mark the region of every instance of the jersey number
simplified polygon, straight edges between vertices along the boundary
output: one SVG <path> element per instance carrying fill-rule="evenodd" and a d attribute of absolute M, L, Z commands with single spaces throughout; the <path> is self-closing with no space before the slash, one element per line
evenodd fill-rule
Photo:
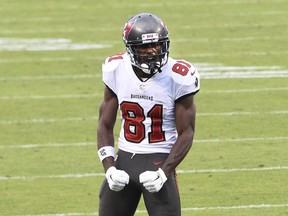
<path fill-rule="evenodd" d="M 183 60 L 177 60 L 177 63 L 174 64 L 172 68 L 172 71 L 179 74 L 183 76 L 188 75 L 186 74 L 190 71 L 191 65 L 191 64 Z M 194 72 L 190 74 L 192 75 L 196 72 L 194 71 Z"/>
<path fill-rule="evenodd" d="M 122 118 L 125 120 L 124 125 L 124 135 L 127 141 L 133 142 L 135 143 L 139 143 L 145 139 L 146 129 L 143 123 L 145 119 L 144 111 L 142 107 L 138 103 L 128 102 L 123 102 L 120 106 L 122 113 Z M 148 133 L 149 142 L 151 143 L 160 142 L 165 140 L 165 133 L 162 129 L 163 120 L 162 119 L 163 113 L 163 109 L 162 105 L 156 104 L 150 110 L 147 114 L 147 117 L 151 118 L 151 132 Z"/>

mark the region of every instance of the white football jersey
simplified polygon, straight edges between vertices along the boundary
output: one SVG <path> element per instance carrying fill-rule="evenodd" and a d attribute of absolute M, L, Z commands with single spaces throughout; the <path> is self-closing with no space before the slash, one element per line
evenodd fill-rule
<path fill-rule="evenodd" d="M 177 138 L 174 110 L 176 100 L 188 94 L 194 94 L 198 92 L 200 88 L 200 78 L 197 69 L 187 61 L 183 60 L 176 60 L 169 58 L 167 64 L 163 67 L 161 73 L 157 73 L 151 78 L 144 82 L 139 79 L 132 69 L 130 58 L 127 53 L 120 53 L 106 59 L 102 67 L 104 83 L 117 95 L 118 99 L 122 123 L 118 143 L 118 148 L 127 152 L 142 154 L 153 153 L 169 153 Z"/>

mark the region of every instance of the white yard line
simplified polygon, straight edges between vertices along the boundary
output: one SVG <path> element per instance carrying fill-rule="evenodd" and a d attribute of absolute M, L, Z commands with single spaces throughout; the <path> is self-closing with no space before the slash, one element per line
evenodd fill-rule
<path fill-rule="evenodd" d="M 49 143 L 43 144 L 38 143 L 34 144 L 2 144 L 0 145 L 0 149 L 19 149 L 40 148 L 49 148 L 70 147 L 75 147 L 92 146 L 96 146 L 96 141 L 94 142 L 89 142 L 69 143 Z M 288 137 L 254 137 L 250 138 L 236 138 L 216 139 L 205 139 L 199 140 L 195 139 L 193 143 L 223 143 L 227 142 L 231 143 L 236 142 L 253 142 L 262 141 L 260 142 L 269 141 L 275 141 L 288 140 Z"/>
<path fill-rule="evenodd" d="M 260 73 L 263 71 L 270 71 L 268 70 L 274 71 L 281 70 L 284 68 L 280 66 L 234 66 L 214 65 L 210 64 L 212 65 L 200 66 L 199 71 L 200 69 L 201 73 L 212 72 L 216 73 L 221 72 L 226 72 L 239 74 L 239 71 L 246 71 L 246 73 L 252 74 L 256 72 Z M 240 72 L 242 73 L 244 72 Z M 265 72 L 264 73 L 265 75 Z"/>
<path fill-rule="evenodd" d="M 39 124 L 48 123 L 65 122 L 94 120 L 98 120 L 98 116 L 90 116 L 86 117 L 79 117 L 59 118 L 36 118 L 32 119 L 12 120 L 2 120 L 0 121 L 0 125 L 24 124 Z M 274 110 L 276 111 L 258 112 L 233 112 L 205 113 L 198 113 L 197 116 L 239 116 L 260 115 L 284 115 L 288 114 L 288 110 Z"/>
<path fill-rule="evenodd" d="M 248 37 L 230 37 L 212 38 L 206 37 L 196 38 L 175 38 L 172 42 L 175 43 L 198 42 L 196 43 L 202 42 L 221 41 L 225 42 L 226 41 L 240 42 L 247 41 L 253 41 L 258 40 L 256 41 L 265 40 L 272 41 L 279 40 L 286 40 L 287 38 L 283 36 L 277 36 L 273 37 L 265 36 L 250 36 Z M 73 42 L 69 39 L 63 38 L 54 38 L 56 39 L 50 38 L 45 39 L 37 38 L 28 39 L 22 38 L 0 38 L 0 45 L 6 46 L 13 45 L 13 46 L 21 44 L 31 45 L 36 44 L 48 44 L 52 45 L 57 44 L 70 44 Z M 122 40 L 114 40 L 110 41 L 106 41 L 98 43 L 99 44 L 111 45 L 114 44 L 121 44 Z M 185 26 L 184 28 L 189 28 L 189 26 Z"/>
<path fill-rule="evenodd" d="M 0 145 L 0 149 L 21 149 L 38 148 L 51 148 L 68 147 L 75 147 L 92 146 L 96 146 L 96 142 L 81 142 L 79 143 L 57 143 L 39 144 L 28 144 L 4 145 Z M 287 138 L 288 140 L 288 137 Z"/>
<path fill-rule="evenodd" d="M 263 28 L 268 27 L 272 27 L 279 26 L 279 27 L 283 25 L 283 26 L 287 26 L 287 24 L 283 24 L 281 25 L 280 23 L 276 23 L 270 22 L 272 23 L 253 23 L 249 24 L 239 23 L 223 24 L 207 25 L 198 25 L 200 26 L 194 25 L 186 25 L 179 28 L 190 29 L 201 28 L 199 29 L 206 28 L 212 29 L 215 28 L 259 28 L 259 27 Z"/>
<path fill-rule="evenodd" d="M 60 44 L 57 43 L 53 44 L 24 44 L 6 45 L 0 44 L 0 51 L 47 51 L 66 50 L 76 50 L 95 49 L 101 49 L 108 48 L 112 47 L 112 45 L 100 44 L 84 44 L 77 43 L 79 44 L 73 43 L 75 44 L 70 43 L 64 44 L 58 43 Z"/>
<path fill-rule="evenodd" d="M 254 78 L 275 78 L 284 77 L 282 78 L 288 77 L 288 70 L 284 70 L 278 71 L 279 70 L 271 71 L 253 71 L 253 72 L 243 70 L 245 71 L 231 72 L 206 72 L 200 73 L 201 77 L 201 79 L 237 79 L 241 78 L 241 79 L 245 78 L 249 79 Z"/>
<path fill-rule="evenodd" d="M 271 208 L 283 208 L 288 207 L 288 204 L 250 204 L 250 205 L 230 206 L 218 206 L 198 207 L 191 207 L 181 208 L 182 213 L 183 212 L 198 211 L 202 211 L 221 210 L 225 210 L 244 209 L 253 209 L 258 208 L 256 209 Z M 73 212 L 75 213 L 67 213 L 47 214 L 40 214 L 34 215 L 36 214 L 22 215 L 18 215 L 21 216 L 96 216 L 99 214 L 96 212 L 87 213 L 83 213 L 77 212 L 79 213 Z M 136 215 L 143 215 L 143 214 L 147 215 L 147 211 L 145 210 L 137 210 L 136 213 Z"/>
<path fill-rule="evenodd" d="M 113 46 L 112 44 L 82 43 L 73 43 L 71 39 L 65 38 L 28 38 L 30 39 L 24 38 L 0 38 L 0 51 L 35 51 L 68 50 L 73 50 L 94 49 L 98 49 L 109 48 Z"/>
<path fill-rule="evenodd" d="M 182 208 L 182 211 L 195 211 L 212 210 L 221 210 L 238 209 L 243 209 L 260 208 L 275 208 L 288 207 L 288 204 L 253 204 L 255 205 L 250 205 L 232 206 L 224 206 L 206 207 L 198 207 Z"/>
<path fill-rule="evenodd" d="M 267 92 L 276 91 L 287 91 L 288 89 L 288 87 L 277 87 L 275 88 L 267 88 L 251 89 L 234 89 L 228 90 L 230 89 L 222 90 L 205 90 L 201 91 L 201 94 L 206 93 L 210 93 L 208 94 L 215 93 L 246 93 L 261 92 L 265 92 L 269 91 Z"/>
<path fill-rule="evenodd" d="M 4 120 L 0 121 L 0 125 L 18 124 L 36 124 L 47 123 L 64 122 L 79 121 L 94 120 L 98 120 L 98 117 L 96 116 L 88 117 L 78 117 L 60 118 L 44 118 L 32 119 L 14 120 Z"/>
<path fill-rule="evenodd" d="M 105 59 L 105 57 L 98 56 L 94 56 L 92 57 L 77 58 L 71 57 L 51 57 L 39 58 L 35 58 L 35 57 L 31 59 L 32 58 L 27 58 L 13 59 L 9 58 L 11 59 L 4 58 L 0 59 L 0 63 L 20 63 L 29 63 L 34 62 L 32 63 L 39 62 L 47 62 L 70 61 L 77 61 L 90 60 L 94 61 L 97 60 L 104 61 Z"/>
<path fill-rule="evenodd" d="M 19 24 L 19 21 L 27 23 L 40 23 L 57 22 L 55 21 L 61 22 L 65 22 L 69 21 L 70 22 L 77 19 L 77 16 L 76 18 L 70 17 L 60 17 L 62 18 L 56 17 L 49 17 L 45 16 L 47 17 L 29 17 L 21 18 L 21 20 L 18 19 L 20 18 L 14 18 L 8 17 L 10 18 L 4 18 L 0 20 L 0 23 L 4 24 L 8 24 L 18 22 Z M 241 17 L 250 16 L 271 16 L 284 14 L 288 13 L 284 10 L 273 10 L 269 11 L 249 12 L 240 12 L 236 14 L 227 12 L 224 14 L 221 15 L 223 16 L 232 17 L 239 16 L 237 17 L 243 16 Z M 195 2 L 190 2 L 185 4 L 179 2 L 178 4 L 168 2 L 165 4 L 171 5 L 188 5 L 195 4 Z M 86 20 L 90 20 L 88 21 L 95 20 L 96 22 L 97 18 L 94 17 L 96 16 L 85 16 L 81 19 Z M 208 17 L 214 16 L 216 15 L 209 13 L 211 12 L 204 13 L 206 12 L 202 12 L 201 14 L 202 18 L 203 16 Z M 199 16 L 199 13 L 193 13 L 189 15 L 192 16 Z M 139 5 L 139 7 L 143 6 L 144 7 L 143 3 L 142 5 Z M 149 4 L 146 6 L 150 6 L 150 2 Z M 117 5 L 112 4 L 115 6 Z M 223 4 L 222 1 L 221 4 Z"/>
<path fill-rule="evenodd" d="M 34 38 L 30 39 L 22 38 L 0 38 L 0 43 L 1 47 L 0 50 L 5 51 L 18 51 L 18 49 L 23 50 L 24 47 L 26 51 L 41 50 L 41 46 L 43 46 L 43 50 L 47 50 L 47 45 L 51 46 L 50 50 L 58 50 L 52 47 L 60 47 L 61 45 L 61 50 L 68 48 L 65 50 L 71 50 L 71 45 L 76 46 L 78 44 L 72 42 L 70 39 L 62 38 Z M 233 37 L 211 38 L 207 37 L 195 38 L 175 38 L 172 43 L 184 43 L 191 42 L 200 43 L 221 42 L 225 42 L 229 41 L 233 42 L 254 41 L 272 41 L 285 40 L 288 38 L 281 36 L 270 37 L 268 36 L 259 37 L 253 36 L 247 37 Z M 79 43 L 78 46 L 80 50 L 80 45 L 84 46 L 83 50 L 84 49 L 88 49 L 89 45 L 93 48 L 107 48 L 111 47 L 115 44 L 119 44 L 124 43 L 120 40 L 112 40 L 110 41 L 104 41 L 96 43 Z M 214 53 L 218 55 L 223 55 L 223 53 Z M 183 28 L 190 28 L 190 26 L 186 26 Z M 238 52 L 237 53 L 242 54 L 245 52 Z M 270 56 L 272 51 L 269 51 Z M 230 56 L 230 53 L 225 54 Z M 249 52 L 252 53 L 258 53 L 256 52 Z M 248 51 L 244 53 L 249 53 Z M 206 26 L 208 28 L 210 27 Z M 32 47 L 38 47 L 36 48 Z"/>
<path fill-rule="evenodd" d="M 272 115 L 285 114 L 283 115 L 288 114 L 288 110 L 278 110 L 280 111 L 275 111 L 259 112 L 222 112 L 216 113 L 218 112 L 212 113 L 198 113 L 197 116 L 238 116 L 245 115 L 243 116 L 256 115 L 268 114 Z"/>
<path fill-rule="evenodd" d="M 209 38 L 205 37 L 199 38 L 192 38 L 194 37 L 188 38 L 183 38 L 175 39 L 174 38 L 173 43 L 180 43 L 195 42 L 199 43 L 200 42 L 206 43 L 207 42 L 215 42 L 219 41 L 223 42 L 230 41 L 234 42 L 253 41 L 261 41 L 266 40 L 270 41 L 283 40 L 287 40 L 287 37 L 278 36 L 272 37 L 267 36 L 265 37 L 255 37 L 252 36 L 248 37 L 231 37 L 213 38 Z M 185 26 L 185 28 L 188 28 L 188 26 Z M 116 43 L 116 41 L 113 41 L 113 43 Z"/>
<path fill-rule="evenodd" d="M 252 51 L 247 52 L 243 52 L 225 53 L 199 53 L 182 55 L 178 57 L 176 53 L 175 56 L 177 58 L 188 58 L 205 57 L 211 57 L 228 56 L 244 56 L 242 55 L 249 56 L 258 56 L 283 55 L 288 53 L 287 49 L 282 51 L 273 51 L 269 52 L 265 51 L 261 51 L 255 52 L 257 51 L 251 52 Z"/>
<path fill-rule="evenodd" d="M 0 96 L 0 100 L 30 100 L 34 99 L 38 100 L 55 99 L 70 99 L 87 98 L 93 98 L 103 96 L 102 94 L 97 94 L 97 93 L 95 94 L 84 94 L 66 95 L 37 95 L 19 96 Z"/>
<path fill-rule="evenodd" d="M 0 59 L 0 63 L 21 63 L 42 62 L 47 62 L 68 61 L 73 61 L 77 60 L 76 58 L 66 57 L 54 57 L 49 58 L 32 58 L 34 59 L 28 58 L 14 59 L 10 59 L 4 58 L 6 59 Z M 80 60 L 80 59 L 81 58 L 77 59 Z M 99 59 L 100 61 L 100 58 Z"/>
<path fill-rule="evenodd" d="M 87 173 L 77 174 L 73 173 L 75 174 L 67 174 L 55 175 L 35 176 L 0 176 L 0 181 L 4 181 L 19 180 L 28 181 L 40 179 L 61 179 L 78 178 L 97 177 L 101 177 L 105 176 L 105 173 Z M 284 170 L 288 170 L 288 166 L 277 166 L 273 167 L 267 167 L 247 168 L 241 168 L 221 169 L 211 169 L 191 170 L 177 170 L 177 174 L 201 173 L 221 173 L 240 172 L 244 172 L 265 171 L 271 171 Z"/>
<path fill-rule="evenodd" d="M 275 167 L 267 167 L 249 168 L 241 168 L 223 169 L 218 169 L 194 170 L 177 170 L 177 174 L 197 173 L 215 173 L 238 172 L 258 171 L 265 171 L 282 170 L 288 170 L 288 166 L 277 166 Z"/>
<path fill-rule="evenodd" d="M 199 53 L 182 55 L 180 56 L 176 54 L 172 55 L 176 58 L 191 58 L 200 57 L 229 56 L 257 56 L 284 55 L 288 54 L 288 50 L 284 50 L 280 51 L 281 50 L 277 51 L 270 51 L 268 52 L 262 51 L 255 52 L 257 51 L 250 52 L 252 51 L 246 51 L 240 52 L 242 51 L 231 53 Z M 70 57 L 59 57 L 35 58 L 31 59 L 29 58 L 11 59 L 4 58 L 0 59 L 0 63 L 8 63 L 6 64 L 13 63 L 20 63 L 39 62 L 68 61 L 73 61 L 90 60 L 95 61 L 95 60 L 103 62 L 105 60 L 106 56 L 101 57 L 101 56 L 95 57 L 97 56 L 93 57 L 78 58 Z M 218 64 L 211 65 L 213 64 L 208 64 L 215 68 Z M 106 43 L 109 44 L 113 43 L 113 41 L 110 41 Z M 201 69 L 202 72 L 203 67 L 199 67 L 199 71 Z M 197 62 L 193 64 L 197 65 Z M 271 66 L 274 67 L 278 67 L 276 66 Z M 205 64 L 201 64 L 204 65 L 205 67 Z"/>
<path fill-rule="evenodd" d="M 274 66 L 270 67 L 270 70 L 261 70 L 261 67 L 255 67 L 251 70 L 247 70 L 243 69 L 241 71 L 241 67 L 230 67 L 226 68 L 225 66 L 220 67 L 214 66 L 216 67 L 210 67 L 208 68 L 202 67 L 203 73 L 201 70 L 200 73 L 201 79 L 226 79 L 245 78 L 249 79 L 250 78 L 269 78 L 284 77 L 288 77 L 288 70 L 273 70 L 279 66 Z M 0 77 L 0 81 L 28 81 L 39 80 L 62 79 L 98 79 L 102 77 L 102 73 L 100 72 L 93 74 L 85 74 L 63 75 L 52 75 L 30 76 L 4 77 Z"/>
<path fill-rule="evenodd" d="M 8 35 L 15 34 L 13 35 L 20 34 L 18 35 L 29 34 L 40 34 L 55 33 L 59 33 L 64 32 L 62 33 L 87 32 L 97 32 L 102 31 L 106 32 L 111 31 L 121 31 L 121 27 L 109 27 L 107 28 L 81 28 L 83 29 L 75 28 L 67 28 L 63 29 L 59 28 L 47 29 L 49 28 L 38 30 L 40 29 L 30 29 L 12 30 L 7 29 L 0 31 L 1 36 L 2 35 Z M 179 29 L 205 29 L 203 28 L 214 29 L 237 28 L 237 29 L 242 28 L 259 28 L 259 27 L 263 28 L 278 27 L 286 26 L 288 25 L 283 23 L 281 24 L 270 22 L 266 22 L 268 23 L 259 23 L 253 24 L 255 23 L 247 24 L 239 23 L 212 25 L 188 25 L 180 26 Z"/>
<path fill-rule="evenodd" d="M 86 79 L 97 78 L 101 78 L 102 74 L 100 73 L 94 74 L 84 74 L 66 75 L 50 75 L 26 76 L 8 77 L 0 77 L 0 81 L 26 81 L 43 80 L 60 79 Z"/>
<path fill-rule="evenodd" d="M 33 95 L 13 96 L 0 96 L 0 100 L 37 100 L 56 99 L 73 99 L 86 98 L 90 98 L 103 97 L 102 93 L 97 93 L 93 94 L 82 94 L 62 95 Z M 234 93 L 246 93 L 263 92 L 282 91 L 287 91 L 288 87 L 279 87 L 277 88 L 273 88 L 247 89 L 217 90 L 205 90 L 201 91 L 201 94 L 205 93 L 212 94 L 219 93 L 217 94 L 227 93 L 225 94 Z"/>

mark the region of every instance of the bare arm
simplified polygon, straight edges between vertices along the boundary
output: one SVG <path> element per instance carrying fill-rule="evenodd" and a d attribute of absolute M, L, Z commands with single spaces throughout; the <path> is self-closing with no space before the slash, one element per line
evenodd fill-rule
<path fill-rule="evenodd" d="M 194 95 L 190 95 L 183 98 L 176 102 L 175 109 L 175 116 L 176 128 L 178 133 L 178 137 L 169 155 L 162 168 L 166 175 L 167 176 L 174 171 L 176 167 L 180 164 L 187 154 L 192 146 L 193 139 L 195 130 L 196 106 L 194 100 Z"/>
<path fill-rule="evenodd" d="M 118 101 L 116 95 L 106 86 L 104 90 L 104 97 L 99 109 L 99 116 L 97 132 L 97 142 L 98 149 L 105 146 L 113 146 L 114 148 L 114 135 L 113 131 L 117 116 L 118 105 Z M 112 157 L 107 157 L 102 161 L 105 172 L 107 171 L 107 170 L 110 166 L 114 166 L 114 158 Z"/>

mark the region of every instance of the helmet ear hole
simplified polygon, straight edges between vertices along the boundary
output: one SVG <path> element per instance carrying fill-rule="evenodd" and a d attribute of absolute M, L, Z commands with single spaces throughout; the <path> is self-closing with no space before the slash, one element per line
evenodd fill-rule
<path fill-rule="evenodd" d="M 130 57 L 132 65 L 133 65 L 139 68 L 143 71 L 147 72 L 147 70 L 152 74 L 162 70 L 160 69 L 166 64 L 168 60 L 169 50 L 170 41 L 169 40 L 168 30 L 166 26 L 162 20 L 157 16 L 150 13 L 142 13 L 134 16 L 129 19 L 126 23 L 123 30 L 123 40 L 126 46 L 126 50 Z M 149 58 L 151 62 L 143 62 L 143 55 L 139 54 L 137 48 L 141 45 L 145 45 L 154 44 L 160 44 L 161 48 L 160 53 L 152 56 L 145 55 L 145 57 Z M 152 62 L 151 59 L 156 59 Z M 143 63 L 146 64 L 144 67 Z"/>

